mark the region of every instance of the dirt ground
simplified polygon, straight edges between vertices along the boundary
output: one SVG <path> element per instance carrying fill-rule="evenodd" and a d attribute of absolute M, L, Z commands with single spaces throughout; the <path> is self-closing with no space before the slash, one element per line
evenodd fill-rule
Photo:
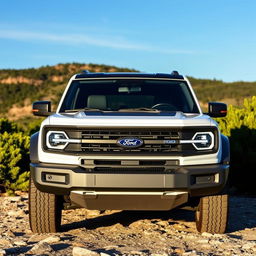
<path fill-rule="evenodd" d="M 62 226 L 62 232 L 54 234 L 34 234 L 29 230 L 28 215 L 28 197 L 26 193 L 20 196 L 14 197 L 0 197 L 0 255 L 87 255 L 99 255 L 103 256 L 112 255 L 212 255 L 256 255 L 256 198 L 250 197 L 230 197 L 229 223 L 227 233 L 222 235 L 205 233 L 201 234 L 197 233 L 194 222 L 194 212 L 183 209 L 176 209 L 168 212 L 124 211 L 106 211 L 102 213 L 98 211 L 90 211 L 85 209 L 67 210 L 63 211 Z"/>

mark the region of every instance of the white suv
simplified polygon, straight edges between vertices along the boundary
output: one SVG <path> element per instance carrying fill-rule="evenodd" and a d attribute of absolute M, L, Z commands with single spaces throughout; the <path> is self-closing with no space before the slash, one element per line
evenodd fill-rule
<path fill-rule="evenodd" d="M 31 229 L 35 232 L 55 232 L 60 230 L 62 209 L 70 209 L 76 207 L 84 207 L 88 209 L 157 210 L 169 210 L 178 206 L 189 205 L 194 206 L 197 229 L 201 232 L 224 233 L 226 228 L 228 207 L 228 196 L 223 193 L 228 176 L 229 164 L 229 140 L 219 132 L 217 123 L 210 117 L 224 117 L 228 109 L 224 103 L 210 102 L 208 114 L 203 114 L 195 95 L 187 78 L 175 71 L 171 74 L 115 73 L 94 73 L 84 72 L 71 77 L 55 114 L 51 112 L 51 102 L 41 101 L 33 103 L 33 111 L 35 115 L 48 116 L 42 123 L 40 131 L 32 135 L 30 152 L 31 164 L 31 173 L 29 199 Z"/>

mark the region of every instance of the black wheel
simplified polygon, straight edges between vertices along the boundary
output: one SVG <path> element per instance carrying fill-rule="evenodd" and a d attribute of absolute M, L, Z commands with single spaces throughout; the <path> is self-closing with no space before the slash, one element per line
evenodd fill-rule
<path fill-rule="evenodd" d="M 32 178 L 30 178 L 29 195 L 29 215 L 30 227 L 33 232 L 38 233 L 54 233 L 60 231 L 61 219 L 61 213 L 62 209 L 61 204 L 61 198 L 53 194 L 45 193 L 38 190 L 35 185 Z"/>
<path fill-rule="evenodd" d="M 224 233 L 226 229 L 228 217 L 228 195 L 215 195 L 213 196 L 201 197 L 199 204 L 195 213 L 196 226 L 198 231 L 200 232 L 217 233 Z"/>

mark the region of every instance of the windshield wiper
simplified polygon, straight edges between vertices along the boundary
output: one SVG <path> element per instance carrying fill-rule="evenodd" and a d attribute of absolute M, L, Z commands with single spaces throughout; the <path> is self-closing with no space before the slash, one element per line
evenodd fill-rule
<path fill-rule="evenodd" d="M 142 107 L 140 108 L 122 108 L 117 111 L 124 112 L 129 112 L 134 111 L 134 112 L 138 111 L 153 112 L 160 112 L 160 110 L 151 108 Z"/>
<path fill-rule="evenodd" d="M 65 113 L 69 113 L 83 111 L 94 111 L 92 112 L 98 111 L 96 112 L 101 111 L 99 112 L 103 111 L 103 110 L 95 108 L 89 108 L 85 107 L 87 108 L 75 109 L 69 109 L 65 110 Z"/>

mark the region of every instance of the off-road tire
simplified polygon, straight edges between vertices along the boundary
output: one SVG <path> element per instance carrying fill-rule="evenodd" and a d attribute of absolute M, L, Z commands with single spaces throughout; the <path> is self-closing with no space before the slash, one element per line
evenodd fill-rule
<path fill-rule="evenodd" d="M 30 178 L 29 193 L 29 215 L 30 227 L 33 232 L 38 233 L 54 233 L 60 231 L 61 221 L 61 198 L 53 194 L 45 193 L 38 190 L 35 185 L 32 178 Z"/>
<path fill-rule="evenodd" d="M 218 233 L 224 233 L 226 229 L 228 217 L 228 195 L 213 195 L 215 196 L 210 196 L 202 197 L 200 200 L 199 204 L 195 213 L 196 227 L 199 232 Z"/>

